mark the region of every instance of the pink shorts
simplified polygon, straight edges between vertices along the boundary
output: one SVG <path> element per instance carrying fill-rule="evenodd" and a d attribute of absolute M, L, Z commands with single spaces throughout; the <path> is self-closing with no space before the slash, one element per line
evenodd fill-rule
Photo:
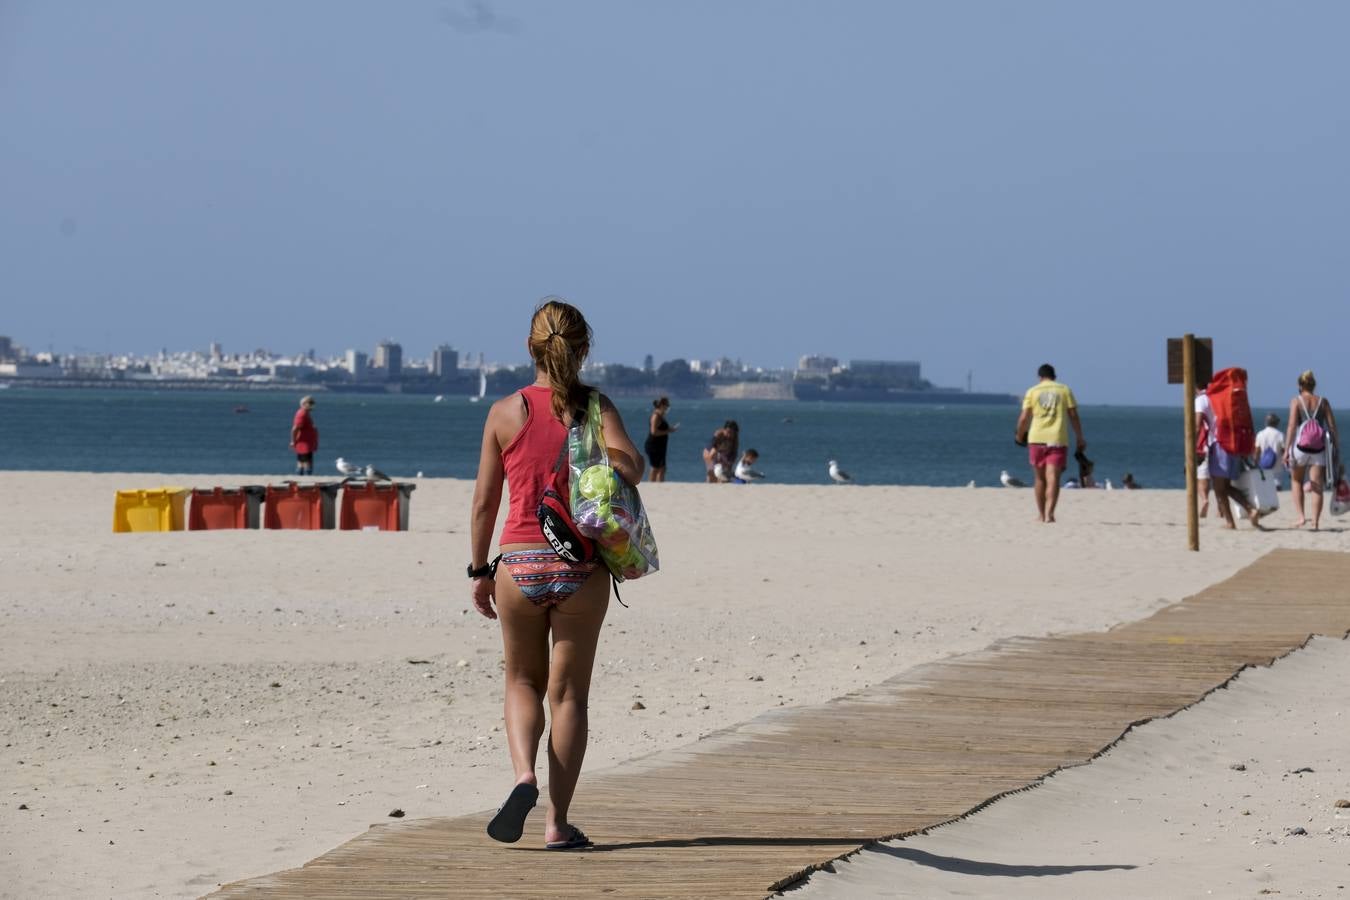
<path fill-rule="evenodd" d="M 1066 468 L 1068 455 L 1067 447 L 1042 444 L 1029 444 L 1029 458 L 1032 468 L 1040 468 L 1048 466 L 1052 466 L 1062 471 Z"/>

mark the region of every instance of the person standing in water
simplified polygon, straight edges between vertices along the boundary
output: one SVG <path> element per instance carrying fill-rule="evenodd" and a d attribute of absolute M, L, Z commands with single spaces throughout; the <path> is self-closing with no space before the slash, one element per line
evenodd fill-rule
<path fill-rule="evenodd" d="M 504 652 L 506 734 L 515 778 L 513 789 L 486 828 L 490 838 L 510 844 L 521 838 L 525 821 L 539 795 L 535 770 L 539 746 L 545 730 L 544 701 L 550 709 L 547 749 L 550 803 L 543 832 L 546 850 L 573 850 L 591 846 L 591 840 L 568 818 L 588 740 L 588 698 L 597 644 L 609 602 L 609 573 L 598 558 L 577 563 L 562 559 L 545 539 L 535 512 L 547 489 L 568 497 L 567 424 L 586 413 L 590 391 L 578 378 L 591 345 L 591 330 L 578 308 L 552 297 L 537 308 L 531 321 L 527 345 L 537 373 L 535 383 L 492 404 L 485 424 L 470 520 L 471 554 L 468 570 L 472 604 L 483 616 L 500 621 Z M 610 462 L 618 476 L 634 486 L 643 478 L 643 461 L 612 402 L 601 395 L 601 416 Z M 507 518 L 500 537 L 500 555 L 490 562 L 490 546 L 506 481 L 510 484 Z"/>

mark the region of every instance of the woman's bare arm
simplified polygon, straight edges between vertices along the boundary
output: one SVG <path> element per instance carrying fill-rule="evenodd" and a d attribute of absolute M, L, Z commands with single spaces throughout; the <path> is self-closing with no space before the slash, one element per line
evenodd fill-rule
<path fill-rule="evenodd" d="M 645 461 L 627 433 L 619 413 L 607 396 L 601 394 L 602 422 L 605 442 L 610 458 L 611 465 L 625 481 L 632 485 L 636 485 L 641 481 L 645 468 Z"/>
<path fill-rule="evenodd" d="M 471 507 L 470 524 L 471 553 L 470 562 L 474 567 L 481 567 L 489 561 L 491 539 L 494 531 L 501 500 L 504 478 L 498 430 L 503 413 L 502 403 L 514 400 L 514 395 L 492 405 L 484 426 L 479 463 Z"/>
<path fill-rule="evenodd" d="M 1287 419 L 1285 450 L 1286 461 L 1292 460 L 1292 456 L 1295 445 L 1295 436 L 1297 428 L 1297 417 L 1300 406 L 1299 399 L 1296 397 L 1291 399 Z"/>

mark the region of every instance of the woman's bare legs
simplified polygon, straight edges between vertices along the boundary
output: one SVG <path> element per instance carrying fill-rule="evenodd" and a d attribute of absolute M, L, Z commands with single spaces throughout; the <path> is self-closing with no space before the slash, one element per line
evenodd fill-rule
<path fill-rule="evenodd" d="M 1229 479 L 1216 477 L 1212 475 L 1211 480 L 1219 515 L 1228 529 L 1236 529 L 1229 501 Z"/>
<path fill-rule="evenodd" d="M 1291 470 L 1291 492 L 1294 508 L 1297 513 L 1297 520 L 1293 523 L 1293 528 L 1300 528 L 1306 523 L 1304 492 L 1303 486 L 1305 474 L 1307 467 L 1294 466 Z"/>
<path fill-rule="evenodd" d="M 548 751 L 550 807 L 545 832 L 545 841 L 566 840 L 570 835 L 567 816 L 585 754 L 588 731 L 587 707 L 594 657 L 609 598 L 609 578 L 601 565 L 581 589 L 557 607 L 546 609 L 535 606 L 520 592 L 503 566 L 499 573 L 496 596 L 505 652 L 505 709 L 506 731 L 516 782 L 536 784 L 535 766 L 545 723 L 543 705 L 545 695 L 549 699 L 551 728 Z M 551 664 L 549 640 L 550 627 L 553 639 Z"/>
<path fill-rule="evenodd" d="M 652 467 L 649 471 L 648 481 L 653 482 L 665 482 L 665 477 L 666 469 L 663 465 L 662 467 Z"/>
<path fill-rule="evenodd" d="M 1325 467 L 1320 465 L 1311 465 L 1309 469 L 1309 480 L 1311 491 L 1310 501 L 1313 531 L 1317 531 L 1320 527 L 1320 519 L 1324 499 L 1323 494 L 1325 483 Z"/>
<path fill-rule="evenodd" d="M 1198 492 L 1201 502 L 1199 513 L 1199 517 L 1203 518 L 1207 516 L 1209 508 L 1210 482 L 1208 478 L 1199 478 L 1197 481 Z"/>
<path fill-rule="evenodd" d="M 548 611 L 535 606 L 522 595 L 504 566 L 499 569 L 496 588 L 497 608 L 502 630 L 505 662 L 505 690 L 504 713 L 508 744 L 517 783 L 536 784 L 535 767 L 539 743 L 544 730 L 543 698 L 546 694 L 549 676 Z"/>
<path fill-rule="evenodd" d="M 585 754 L 588 736 L 588 698 L 597 644 L 609 601 L 609 577 L 602 564 L 582 588 L 570 598 L 552 609 L 549 614 L 553 637 L 553 660 L 549 671 L 548 688 L 551 727 L 548 746 L 550 807 L 546 821 L 545 842 L 565 840 L 570 837 L 568 814 Z"/>

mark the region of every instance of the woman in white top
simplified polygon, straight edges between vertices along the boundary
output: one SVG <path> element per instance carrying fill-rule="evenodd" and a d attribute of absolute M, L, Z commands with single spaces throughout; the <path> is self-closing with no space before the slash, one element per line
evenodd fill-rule
<path fill-rule="evenodd" d="M 1298 517 L 1293 527 L 1302 527 L 1305 523 L 1304 481 L 1306 476 L 1311 492 L 1310 500 L 1313 530 L 1319 530 L 1323 501 L 1323 492 L 1339 441 L 1334 415 L 1330 404 L 1325 397 L 1316 394 L 1316 381 L 1313 371 L 1307 370 L 1298 377 L 1299 394 L 1290 402 L 1286 436 L 1286 462 L 1291 470 L 1291 492 Z M 1311 439 L 1311 432 L 1322 431 L 1320 445 Z M 1317 428 L 1308 427 L 1310 422 L 1316 422 Z"/>

